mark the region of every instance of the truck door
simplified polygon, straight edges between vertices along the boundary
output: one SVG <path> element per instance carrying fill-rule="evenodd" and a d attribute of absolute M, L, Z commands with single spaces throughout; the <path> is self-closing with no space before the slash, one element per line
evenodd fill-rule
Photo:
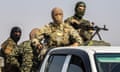
<path fill-rule="evenodd" d="M 66 59 L 66 55 L 51 55 L 48 60 L 45 68 L 45 72 L 62 72 L 62 69 Z"/>
<path fill-rule="evenodd" d="M 48 58 L 45 63 L 45 67 L 43 67 L 44 69 L 40 71 L 43 72 L 91 72 L 90 68 L 90 64 L 88 59 L 88 55 L 83 53 L 83 52 L 78 51 L 80 50 L 74 51 L 72 49 L 72 53 L 71 50 L 62 50 L 64 51 L 61 50 L 59 51 L 55 51 L 50 53 L 50 55 L 48 55 Z"/>
<path fill-rule="evenodd" d="M 77 56 L 73 55 L 72 56 L 69 63 L 67 70 L 67 72 L 87 72 L 85 70 L 85 66 L 81 58 Z"/>

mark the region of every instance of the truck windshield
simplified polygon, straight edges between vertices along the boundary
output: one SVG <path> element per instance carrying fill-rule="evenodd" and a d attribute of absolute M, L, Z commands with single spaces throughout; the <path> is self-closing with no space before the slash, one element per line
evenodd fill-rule
<path fill-rule="evenodd" d="M 109 53 L 105 53 L 103 54 L 95 54 L 95 58 L 97 67 L 98 68 L 98 72 L 120 72 L 120 54 L 116 53 L 108 54 Z"/>

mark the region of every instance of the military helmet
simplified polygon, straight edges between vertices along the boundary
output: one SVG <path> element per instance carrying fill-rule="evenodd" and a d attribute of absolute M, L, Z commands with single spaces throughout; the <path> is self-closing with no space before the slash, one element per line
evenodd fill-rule
<path fill-rule="evenodd" d="M 86 6 L 85 2 L 81 1 L 80 1 L 76 3 L 75 8 L 75 15 L 79 17 L 82 17 L 83 16 L 85 12 Z M 85 8 L 84 11 L 78 11 L 78 7 L 84 7 Z"/>

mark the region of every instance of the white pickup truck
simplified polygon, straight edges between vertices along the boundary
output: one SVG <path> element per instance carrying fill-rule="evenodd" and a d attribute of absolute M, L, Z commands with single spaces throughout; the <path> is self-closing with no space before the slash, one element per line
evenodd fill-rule
<path fill-rule="evenodd" d="M 87 46 L 89 47 L 84 46 L 81 46 L 77 47 L 61 47 L 52 49 L 48 52 L 46 56 L 39 72 L 120 72 L 120 47 L 106 46 Z"/>

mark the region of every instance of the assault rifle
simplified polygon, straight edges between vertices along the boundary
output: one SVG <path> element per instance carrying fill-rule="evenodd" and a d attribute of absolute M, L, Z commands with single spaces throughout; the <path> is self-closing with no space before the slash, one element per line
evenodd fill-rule
<path fill-rule="evenodd" d="M 99 33 L 101 30 L 108 31 L 108 29 L 107 29 L 105 24 L 104 27 L 100 27 L 96 25 L 95 27 L 93 22 L 92 24 L 94 25 L 90 26 L 91 25 L 84 23 L 78 24 L 72 23 L 74 24 L 70 24 L 76 29 L 82 29 L 87 31 L 90 30 L 94 30 L 95 31 L 93 35 L 91 36 L 90 40 L 92 40 L 95 35 L 98 35 L 99 40 L 103 40 L 102 39 Z"/>
<path fill-rule="evenodd" d="M 93 30 L 95 30 L 94 34 L 93 34 L 90 39 L 91 41 L 96 34 L 97 34 L 97 35 L 99 39 L 99 40 L 103 40 L 102 39 L 99 32 L 102 30 L 107 31 L 109 30 L 105 27 L 107 26 L 105 24 L 104 27 L 95 26 L 94 25 Z"/>

